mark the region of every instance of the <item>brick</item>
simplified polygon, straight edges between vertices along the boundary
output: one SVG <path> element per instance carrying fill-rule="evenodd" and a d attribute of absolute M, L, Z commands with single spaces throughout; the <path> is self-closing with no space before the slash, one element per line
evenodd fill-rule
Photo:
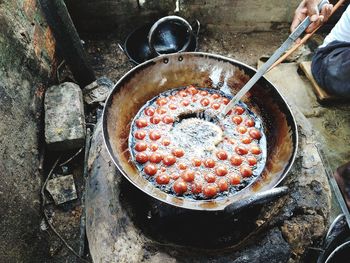
<path fill-rule="evenodd" d="M 70 82 L 66 82 L 56 86 L 52 86 L 46 91 L 44 104 L 45 108 L 45 140 L 50 150 L 59 151 L 79 148 L 84 145 L 85 137 L 85 126 L 84 107 L 83 103 L 82 92 L 78 85 Z"/>

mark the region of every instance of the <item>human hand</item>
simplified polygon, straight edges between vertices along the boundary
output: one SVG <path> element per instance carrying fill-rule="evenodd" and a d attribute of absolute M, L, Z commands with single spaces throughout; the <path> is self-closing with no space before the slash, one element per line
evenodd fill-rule
<path fill-rule="evenodd" d="M 318 11 L 318 4 L 319 4 L 321 0 L 303 0 L 299 5 L 296 10 L 295 13 L 290 29 L 292 31 L 294 31 L 301 22 L 308 16 L 309 16 L 312 23 L 310 25 L 306 30 L 307 33 L 310 33 L 322 23 L 326 21 L 327 21 L 331 14 L 332 8 L 333 10 L 333 5 L 328 3 L 328 4 L 323 5 L 321 12 Z"/>

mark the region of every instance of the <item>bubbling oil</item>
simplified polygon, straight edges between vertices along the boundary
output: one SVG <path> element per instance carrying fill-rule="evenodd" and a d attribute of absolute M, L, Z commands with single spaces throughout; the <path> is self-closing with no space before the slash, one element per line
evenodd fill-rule
<path fill-rule="evenodd" d="M 145 104 L 136 115 L 132 122 L 128 143 L 132 161 L 140 174 L 156 187 L 169 194 L 192 199 L 208 199 L 221 198 L 232 195 L 243 189 L 253 182 L 261 174 L 266 162 L 266 137 L 263 131 L 262 122 L 245 104 L 241 103 L 237 106 L 225 117 L 220 117 L 220 112 L 232 97 L 217 90 L 189 86 L 174 89 L 160 94 Z"/>

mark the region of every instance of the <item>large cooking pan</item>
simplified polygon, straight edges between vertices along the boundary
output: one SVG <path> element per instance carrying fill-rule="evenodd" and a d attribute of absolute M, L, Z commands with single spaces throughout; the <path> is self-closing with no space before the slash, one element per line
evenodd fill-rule
<path fill-rule="evenodd" d="M 254 183 L 234 195 L 224 198 L 218 198 L 211 200 L 192 200 L 167 194 L 155 187 L 141 175 L 137 171 L 130 159 L 128 148 L 128 138 L 132 119 L 138 111 L 146 102 L 160 93 L 173 88 L 194 84 L 198 86 L 219 89 L 227 93 L 234 94 L 244 85 L 255 72 L 254 69 L 240 62 L 217 55 L 195 52 L 172 54 L 158 57 L 143 63 L 131 70 L 118 81 L 111 93 L 106 103 L 103 115 L 103 131 L 105 143 L 113 161 L 123 175 L 134 185 L 147 194 L 166 203 L 179 207 L 196 210 L 222 210 L 229 204 L 249 198 L 274 187 L 280 183 L 290 170 L 296 155 L 298 141 L 296 124 L 292 113 L 285 100 L 278 91 L 270 82 L 263 78 L 248 93 L 244 102 L 258 115 L 262 118 L 268 145 L 266 165 L 262 173 Z"/>

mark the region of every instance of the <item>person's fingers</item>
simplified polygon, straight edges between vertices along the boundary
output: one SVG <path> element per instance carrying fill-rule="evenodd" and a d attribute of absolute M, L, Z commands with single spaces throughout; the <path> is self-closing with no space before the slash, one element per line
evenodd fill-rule
<path fill-rule="evenodd" d="M 317 21 L 312 23 L 311 23 L 307 29 L 304 31 L 307 33 L 311 33 L 316 27 L 317 29 L 318 24 Z"/>
<path fill-rule="evenodd" d="M 310 20 L 311 22 L 315 22 L 319 19 L 319 15 L 317 14 L 312 15 L 310 16 Z"/>
<path fill-rule="evenodd" d="M 307 15 L 307 11 L 306 7 L 298 7 L 296 11 L 295 10 L 295 15 L 291 24 L 290 31 L 291 29 L 291 32 L 295 30 L 298 25 L 305 19 Z"/>
<path fill-rule="evenodd" d="M 310 24 L 310 26 L 306 29 L 306 33 L 311 33 L 313 31 L 324 22 L 324 16 L 322 15 L 320 15 L 317 20 L 317 21 L 314 22 Z"/>
<path fill-rule="evenodd" d="M 309 1 L 305 1 L 305 5 L 307 9 L 307 12 L 311 19 L 314 15 L 314 20 L 312 20 L 313 22 L 317 20 L 319 15 L 318 6 L 318 4 L 319 0 L 307 0 Z"/>
<path fill-rule="evenodd" d="M 317 21 L 314 22 L 310 24 L 310 26 L 306 29 L 306 33 L 311 33 L 313 31 L 322 24 L 324 20 L 324 16 L 322 15 L 320 15 Z"/>
<path fill-rule="evenodd" d="M 317 22 L 318 24 L 322 24 L 323 23 L 325 18 L 324 19 L 324 15 L 321 14 L 319 17 L 319 18 Z"/>
<path fill-rule="evenodd" d="M 333 8 L 334 8 L 333 4 L 329 4 L 328 6 L 327 4 L 326 12 L 326 16 L 328 17 L 325 17 L 327 21 L 332 14 Z"/>
<path fill-rule="evenodd" d="M 307 9 L 307 14 L 310 18 L 311 23 L 312 22 L 306 31 L 308 33 L 314 30 L 318 25 L 319 17 L 318 4 L 319 0 L 309 0 L 305 2 L 305 5 Z"/>
<path fill-rule="evenodd" d="M 306 33 L 310 33 L 316 29 L 320 25 L 328 20 L 331 14 L 333 7 L 333 5 L 327 4 L 322 9 L 320 15 L 319 15 L 317 20 L 310 24 L 311 25 L 307 28 Z M 310 20 L 312 20 L 311 17 Z"/>
<path fill-rule="evenodd" d="M 308 16 L 310 17 L 310 21 L 312 22 L 305 32 L 309 33 L 311 32 L 315 29 L 321 24 L 326 21 L 327 21 L 331 14 L 333 7 L 333 5 L 329 4 L 324 5 L 320 13 L 318 9 L 318 4 L 320 0 L 309 0 L 305 1 L 305 0 L 300 3 L 300 4 L 296 10 L 295 13 L 290 29 L 292 31 L 294 31 L 301 22 Z"/>
<path fill-rule="evenodd" d="M 301 8 L 300 8 L 299 12 L 302 13 L 306 15 L 307 13 L 307 8 L 305 7 Z"/>
<path fill-rule="evenodd" d="M 327 4 L 322 8 L 321 13 L 321 15 L 325 16 L 324 17 L 324 21 L 322 22 L 326 22 L 329 18 L 331 14 L 333 7 L 333 5 L 331 4 Z"/>
<path fill-rule="evenodd" d="M 295 29 L 300 23 L 304 19 L 305 19 L 307 13 L 307 9 L 305 5 L 305 1 L 302 1 L 296 9 L 294 15 L 291 25 L 290 30 L 292 31 L 296 30 Z"/>
<path fill-rule="evenodd" d="M 296 17 L 295 16 L 293 20 L 290 28 L 290 29 L 292 33 L 303 20 L 304 19 L 305 19 L 306 15 L 303 19 L 303 17 L 299 16 Z"/>

